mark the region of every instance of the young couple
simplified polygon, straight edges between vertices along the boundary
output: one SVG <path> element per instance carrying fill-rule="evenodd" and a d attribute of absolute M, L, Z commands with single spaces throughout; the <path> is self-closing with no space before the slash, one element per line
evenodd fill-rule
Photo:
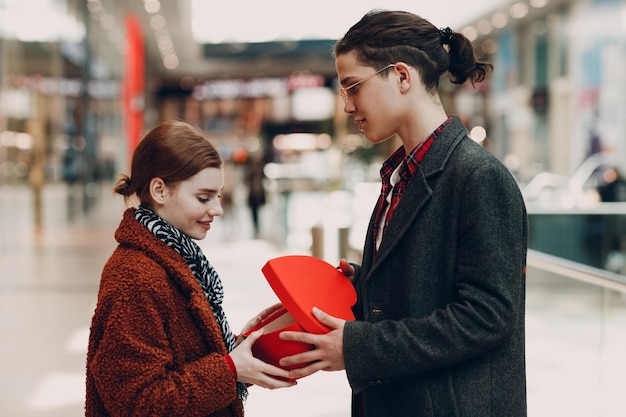
<path fill-rule="evenodd" d="M 446 115 L 438 94 L 439 77 L 447 73 L 456 84 L 482 81 L 491 66 L 477 61 L 469 39 L 447 28 L 439 29 L 425 19 L 403 11 L 370 11 L 335 44 L 334 53 L 344 108 L 371 143 L 378 144 L 397 134 L 402 144 L 381 167 L 382 188 L 368 227 L 361 266 L 341 260 L 339 267 L 351 280 L 358 295 L 354 321 L 345 321 L 317 311 L 316 318 L 332 330 L 323 335 L 284 331 L 281 338 L 313 344 L 316 349 L 282 359 L 281 366 L 312 361 L 307 367 L 287 371 L 253 358 L 251 347 L 261 334 L 257 332 L 244 339 L 234 336 L 221 305 L 223 291 L 218 274 L 193 240 L 204 239 L 214 219 L 223 213 L 219 200 L 224 181 L 222 159 L 202 132 L 182 122 L 165 122 L 150 130 L 134 152 L 130 176 L 123 176 L 114 190 L 125 197 L 138 196 L 141 206 L 127 209 L 115 235 L 119 245 L 104 268 L 90 335 L 87 363 L 86 416 L 243 416 L 243 402 L 250 384 L 272 389 L 294 386 L 291 380 L 320 371 L 345 370 L 353 395 L 353 417 L 415 416 L 526 417 L 524 314 L 527 225 L 525 206 L 516 183 L 502 163 L 468 137 L 459 117 Z M 246 324 L 242 334 L 276 309 L 273 305 Z"/>

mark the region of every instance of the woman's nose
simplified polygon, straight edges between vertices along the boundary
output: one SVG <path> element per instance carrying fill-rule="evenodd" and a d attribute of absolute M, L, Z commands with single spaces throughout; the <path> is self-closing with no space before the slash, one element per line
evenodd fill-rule
<path fill-rule="evenodd" d="M 223 215 L 224 212 L 220 202 L 219 199 L 215 199 L 214 204 L 213 204 L 209 207 L 208 212 L 211 216 L 215 216 L 215 217 Z"/>

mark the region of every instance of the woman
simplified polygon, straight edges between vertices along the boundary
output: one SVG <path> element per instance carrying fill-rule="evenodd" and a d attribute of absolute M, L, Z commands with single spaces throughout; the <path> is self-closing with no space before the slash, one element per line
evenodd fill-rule
<path fill-rule="evenodd" d="M 219 202 L 224 182 L 222 160 L 216 150 L 200 131 L 183 122 L 171 121 L 156 126 L 139 142 L 132 159 L 131 176 L 122 176 L 114 190 L 128 199 L 137 196 L 140 207 L 127 209 L 115 236 L 119 244 L 103 269 L 96 308 L 92 321 L 87 360 L 86 416 L 242 416 L 247 384 L 255 384 L 270 389 L 290 386 L 295 383 L 271 377 L 288 377 L 288 372 L 253 358 L 250 348 L 261 333 L 255 333 L 237 345 L 221 306 L 223 290 L 219 277 L 194 241 L 205 237 L 214 219 L 224 213 Z M 246 329 L 254 325 L 274 309 L 269 308 L 247 324 Z"/>
<path fill-rule="evenodd" d="M 316 361 L 307 367 L 291 371 L 291 377 L 303 377 L 319 370 L 345 370 L 353 393 L 353 416 L 382 417 L 460 416 L 469 417 L 521 417 L 526 415 L 524 328 L 525 271 L 527 240 L 527 218 L 524 203 L 516 182 L 500 161 L 468 137 L 459 117 L 447 115 L 438 96 L 439 77 L 448 72 L 456 84 L 482 81 L 491 65 L 476 61 L 470 40 L 448 28 L 439 29 L 421 17 L 402 11 L 370 11 L 335 44 L 336 68 L 346 111 L 372 144 L 382 143 L 395 135 L 403 142 L 381 168 L 382 189 L 368 228 L 361 265 L 351 265 L 341 259 L 340 268 L 352 281 L 359 297 L 354 309 L 357 320 L 347 322 L 314 310 L 319 320 L 333 330 L 325 335 L 283 332 L 281 338 L 315 344 L 316 350 L 281 359 L 281 365 Z"/>

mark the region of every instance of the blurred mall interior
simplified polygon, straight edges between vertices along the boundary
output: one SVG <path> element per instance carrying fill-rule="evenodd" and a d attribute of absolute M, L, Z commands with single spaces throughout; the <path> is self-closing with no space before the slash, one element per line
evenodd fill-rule
<path fill-rule="evenodd" d="M 201 246 L 222 277 L 226 290 L 225 308 L 235 329 L 275 299 L 259 270 L 269 258 L 287 254 L 313 254 L 335 264 L 341 256 L 358 262 L 370 211 L 379 191 L 379 165 L 399 143 L 395 139 L 374 147 L 369 145 L 342 110 L 331 51 L 334 40 L 377 3 L 366 0 L 341 12 L 335 2 L 319 1 L 296 7 L 285 1 L 239 2 L 235 6 L 200 0 L 0 0 L 0 335 L 0 417 L 69 417 L 83 415 L 86 339 L 97 293 L 100 270 L 114 247 L 113 233 L 121 217 L 124 203 L 110 192 L 118 173 L 127 172 L 129 156 L 144 131 L 163 119 L 182 119 L 207 131 L 226 162 L 225 213 Z M 436 23 L 464 33 L 473 43 L 480 57 L 494 64 L 493 75 L 476 85 L 457 86 L 443 79 L 440 86 L 447 112 L 460 115 L 473 139 L 485 146 L 513 172 L 525 196 L 531 223 L 526 321 L 529 417 L 624 417 L 623 394 L 626 376 L 626 197 L 607 197 L 608 172 L 626 173 L 626 0 L 480 0 L 473 7 L 459 1 L 439 1 Z M 252 389 L 246 415 L 265 416 L 270 405 L 274 416 L 297 416 L 336 417 L 349 415 L 349 387 L 342 373 L 327 373 L 305 378 L 295 390 L 271 391 Z M 437 7 L 389 0 L 382 6 L 426 14 Z M 263 187 L 262 204 L 251 204 L 248 196 L 256 183 Z M 280 30 L 293 27 L 303 30 L 298 36 L 285 36 Z"/>

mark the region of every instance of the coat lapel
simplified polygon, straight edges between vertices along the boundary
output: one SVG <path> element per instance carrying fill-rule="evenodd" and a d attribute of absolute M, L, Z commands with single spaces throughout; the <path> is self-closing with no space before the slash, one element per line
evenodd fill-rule
<path fill-rule="evenodd" d="M 226 354 L 227 350 L 219 325 L 197 279 L 185 261 L 183 257 L 155 236 L 147 229 L 136 221 L 132 209 L 125 211 L 123 227 L 119 227 L 116 237 L 121 243 L 131 244 L 136 241 L 140 242 L 138 249 L 143 251 L 151 257 L 165 269 L 168 275 L 176 284 L 187 303 L 187 308 L 196 321 L 200 329 L 205 333 L 207 341 L 215 351 Z M 127 238 L 127 234 L 136 235 L 134 239 Z"/>
<path fill-rule="evenodd" d="M 371 262 L 375 242 L 373 241 L 374 215 L 372 215 L 368 229 L 368 233 L 364 249 L 368 255 L 364 258 L 364 269 L 369 270 L 368 277 L 375 273 L 378 268 L 392 252 L 394 248 L 409 229 L 431 197 L 433 191 L 431 187 L 433 177 L 442 171 L 453 150 L 466 135 L 466 131 L 459 119 L 455 117 L 451 123 L 437 138 L 433 143 L 422 163 L 417 169 L 413 178 L 402 199 L 395 210 L 375 259 Z"/>
<path fill-rule="evenodd" d="M 222 332 L 208 301 L 197 279 L 182 257 L 172 250 L 183 261 L 170 271 L 172 278 L 177 282 L 181 292 L 186 294 L 186 298 L 188 305 L 188 309 L 197 322 L 198 326 L 205 334 L 207 342 L 210 343 L 213 350 L 223 354 L 229 353 L 228 352 L 222 336 Z"/>
<path fill-rule="evenodd" d="M 386 257 L 390 255 L 395 247 L 410 227 L 413 222 L 432 195 L 432 190 L 426 180 L 421 169 L 418 168 L 412 181 L 394 212 L 393 217 L 389 224 L 372 266 L 370 273 L 374 273 L 378 266 L 382 264 Z"/>

